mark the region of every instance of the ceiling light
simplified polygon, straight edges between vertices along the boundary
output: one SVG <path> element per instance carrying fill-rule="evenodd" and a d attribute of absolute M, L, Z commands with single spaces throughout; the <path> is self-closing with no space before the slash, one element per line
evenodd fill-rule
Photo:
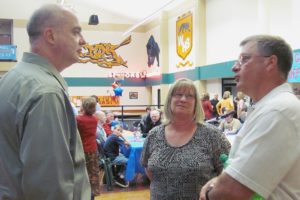
<path fill-rule="evenodd" d="M 89 23 L 87 24 L 92 25 L 98 25 L 99 24 L 98 15 L 91 15 L 89 19 Z"/>

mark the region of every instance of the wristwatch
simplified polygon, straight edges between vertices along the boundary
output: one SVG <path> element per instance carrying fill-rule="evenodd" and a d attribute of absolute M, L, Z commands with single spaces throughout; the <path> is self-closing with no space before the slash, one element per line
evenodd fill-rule
<path fill-rule="evenodd" d="M 210 200 L 209 197 L 209 193 L 212 189 L 212 187 L 208 188 L 205 194 L 205 196 L 206 200 Z"/>

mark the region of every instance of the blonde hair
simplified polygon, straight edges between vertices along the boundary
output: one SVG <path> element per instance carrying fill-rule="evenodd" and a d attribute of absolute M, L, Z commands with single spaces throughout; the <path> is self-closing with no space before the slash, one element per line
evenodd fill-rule
<path fill-rule="evenodd" d="M 237 91 L 237 97 L 240 101 L 240 99 L 244 99 L 245 96 L 244 93 L 239 91 L 238 93 Z"/>
<path fill-rule="evenodd" d="M 231 93 L 230 91 L 225 91 L 223 94 L 223 99 L 226 99 L 230 97 Z"/>
<path fill-rule="evenodd" d="M 194 118 L 194 122 L 198 123 L 202 123 L 204 119 L 204 113 L 202 107 L 199 102 L 200 102 L 200 96 L 195 85 L 192 80 L 186 78 L 182 78 L 180 79 L 179 79 L 175 82 L 171 86 L 169 90 L 165 101 L 164 108 L 164 118 L 163 123 L 165 124 L 169 124 L 172 120 L 173 116 L 171 108 L 171 100 L 174 93 L 175 92 L 182 89 L 186 91 L 191 90 L 192 90 L 195 96 Z"/>
<path fill-rule="evenodd" d="M 106 114 L 102 111 L 96 111 L 95 113 L 95 117 L 96 116 L 98 120 L 104 117 L 105 118 L 106 118 Z"/>

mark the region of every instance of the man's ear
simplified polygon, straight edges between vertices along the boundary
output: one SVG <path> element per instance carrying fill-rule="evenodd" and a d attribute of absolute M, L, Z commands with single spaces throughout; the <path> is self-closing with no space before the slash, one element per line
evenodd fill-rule
<path fill-rule="evenodd" d="M 275 70 L 273 69 L 278 69 L 278 59 L 276 55 L 271 55 L 267 60 L 267 70 L 270 71 Z"/>
<path fill-rule="evenodd" d="M 54 44 L 55 42 L 56 37 L 54 29 L 49 27 L 50 28 L 45 28 L 44 32 L 43 33 L 44 38 L 47 43 Z"/>

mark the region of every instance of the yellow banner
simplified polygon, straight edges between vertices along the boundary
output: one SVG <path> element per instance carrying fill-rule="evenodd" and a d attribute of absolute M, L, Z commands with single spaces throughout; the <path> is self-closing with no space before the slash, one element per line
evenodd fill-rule
<path fill-rule="evenodd" d="M 119 106 L 120 103 L 119 98 L 120 97 L 112 96 L 98 96 L 99 102 L 100 105 L 103 106 Z M 82 103 L 82 98 L 87 97 L 85 96 L 71 96 L 71 101 L 76 105 L 74 106 L 78 106 L 80 107 Z"/>
<path fill-rule="evenodd" d="M 192 13 L 190 12 L 188 12 L 179 17 L 178 18 L 176 22 L 176 47 L 178 56 L 179 56 L 183 59 L 184 59 L 188 56 L 191 51 L 193 44 L 193 26 Z"/>
<path fill-rule="evenodd" d="M 115 96 L 98 96 L 100 105 L 103 106 L 118 106 L 119 104 L 119 97 Z"/>

